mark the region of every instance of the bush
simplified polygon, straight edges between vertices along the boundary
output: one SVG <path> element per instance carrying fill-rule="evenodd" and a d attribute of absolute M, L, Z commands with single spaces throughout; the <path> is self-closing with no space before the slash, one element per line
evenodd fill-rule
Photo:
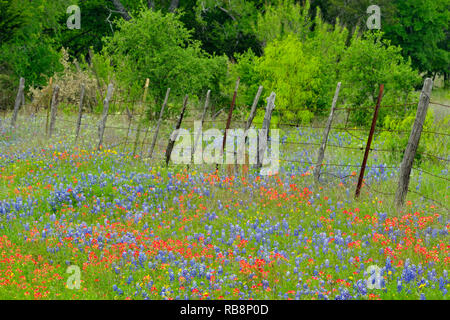
<path fill-rule="evenodd" d="M 322 114 L 325 110 L 329 109 L 331 99 L 331 95 L 334 90 L 336 83 L 336 69 L 330 68 L 328 64 L 334 58 L 331 56 L 327 59 L 321 55 L 321 42 L 318 38 L 314 39 L 309 43 L 304 43 L 294 35 L 290 35 L 282 40 L 277 40 L 270 42 L 266 48 L 264 56 L 259 59 L 256 68 L 260 76 L 263 80 L 262 83 L 267 90 L 276 92 L 277 96 L 276 103 L 277 106 L 276 111 L 285 121 L 300 122 L 309 122 L 315 114 Z"/>
<path fill-rule="evenodd" d="M 63 48 L 61 51 L 61 57 L 60 62 L 63 67 L 63 71 L 53 74 L 53 83 L 51 88 L 49 83 L 42 87 L 30 87 L 29 94 L 33 99 L 31 105 L 33 108 L 37 109 L 41 107 L 45 108 L 49 106 L 49 102 L 51 98 L 52 92 L 52 87 L 56 85 L 60 86 L 59 101 L 63 102 L 69 105 L 76 105 L 73 110 L 78 110 L 78 106 L 81 92 L 81 84 L 85 84 L 85 105 L 89 105 L 92 106 L 97 104 L 97 84 L 92 74 L 88 71 L 83 71 L 79 65 L 80 69 L 79 71 L 73 64 L 69 62 L 69 57 L 67 51 Z"/>
<path fill-rule="evenodd" d="M 249 50 L 241 54 L 235 54 L 236 63 L 229 63 L 229 68 L 228 81 L 226 82 L 221 90 L 230 97 L 232 97 L 234 90 L 236 79 L 240 76 L 240 84 L 236 103 L 236 107 L 238 108 L 251 106 L 259 87 L 262 83 L 260 76 L 256 68 L 258 58 L 250 48 Z M 259 106 L 263 105 L 264 92 L 268 91 L 264 90 L 259 101 Z M 248 108 L 244 108 L 247 114 L 250 110 Z"/>
<path fill-rule="evenodd" d="M 257 26 L 263 41 L 267 41 L 264 54 L 260 59 L 250 51 L 242 55 L 236 55 L 237 64 L 231 67 L 232 78 L 241 77 L 242 89 L 243 93 L 240 94 L 246 105 L 250 105 L 259 85 L 264 85 L 265 89 L 263 97 L 273 91 L 277 94 L 275 114 L 279 115 L 285 121 L 303 123 L 308 123 L 316 115 L 322 115 L 329 110 L 334 91 L 338 80 L 338 63 L 345 50 L 346 39 L 348 34 L 347 30 L 338 24 L 334 27 L 322 21 L 320 10 L 318 10 L 315 19 L 311 22 L 308 16 L 309 2 L 303 8 L 290 0 L 280 2 L 278 6 L 268 6 L 263 16 L 259 14 Z"/>
<path fill-rule="evenodd" d="M 184 27 L 177 14 L 164 14 L 159 11 L 143 10 L 131 21 L 119 20 L 117 24 L 119 29 L 113 36 L 105 39 L 105 47 L 104 54 L 111 57 L 117 71 L 118 82 L 133 91 L 142 93 L 142 86 L 146 78 L 150 79 L 149 93 L 159 102 L 164 98 L 167 88 L 171 87 L 171 97 L 177 96 L 181 98 L 184 94 L 197 95 L 204 95 L 208 89 L 212 90 L 218 87 L 221 80 L 225 75 L 226 69 L 226 58 L 210 56 L 200 49 L 200 43 L 192 39 L 191 32 Z"/>
<path fill-rule="evenodd" d="M 17 80 L 13 75 L 13 71 L 9 69 L 5 62 L 4 64 L 0 64 L 0 110 L 7 110 L 13 108 L 14 101 L 16 96 L 19 82 L 14 80 Z"/>
<path fill-rule="evenodd" d="M 384 142 L 384 148 L 392 151 L 390 154 L 391 159 L 395 162 L 399 162 L 401 161 L 409 139 L 409 132 L 411 131 L 416 115 L 416 110 L 410 110 L 404 117 L 400 117 L 387 114 L 382 123 L 383 129 L 391 131 L 382 131 L 378 139 Z M 416 152 L 415 159 L 420 162 L 422 157 L 421 153 L 425 152 L 433 143 L 434 137 L 427 134 L 422 134 L 420 142 Z M 429 108 L 423 127 L 424 131 L 430 130 L 433 126 L 434 118 L 433 110 Z M 398 132 L 403 131 L 405 132 Z"/>
<path fill-rule="evenodd" d="M 343 86 L 340 96 L 346 100 L 346 104 L 352 107 L 361 107 L 351 114 L 350 120 L 357 125 L 367 125 L 371 123 L 373 108 L 364 108 L 375 105 L 378 95 L 380 83 L 385 87 L 382 105 L 401 104 L 407 102 L 413 91 L 415 86 L 420 80 L 418 73 L 412 69 L 410 61 L 405 61 L 401 55 L 401 47 L 392 46 L 388 40 L 382 40 L 382 32 L 373 32 L 369 31 L 362 37 L 357 36 L 357 32 L 355 32 L 350 45 L 345 52 L 339 67 L 340 76 L 342 80 Z M 403 109 L 393 108 L 390 110 L 383 107 L 379 117 L 378 123 L 383 123 L 383 118 L 389 113 L 394 114 L 400 110 L 401 115 L 405 115 Z"/>

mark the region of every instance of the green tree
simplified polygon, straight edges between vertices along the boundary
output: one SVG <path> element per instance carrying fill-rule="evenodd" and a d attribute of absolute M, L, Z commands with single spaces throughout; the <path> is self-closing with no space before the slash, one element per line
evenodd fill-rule
<path fill-rule="evenodd" d="M 310 4 L 307 0 L 303 6 L 294 2 L 294 0 L 280 0 L 279 2 L 266 5 L 263 13 L 259 13 L 256 24 L 256 33 L 260 41 L 264 44 L 273 40 L 281 39 L 290 34 L 297 34 L 303 41 L 310 32 L 312 26 L 312 22 L 309 15 Z"/>
<path fill-rule="evenodd" d="M 212 54 L 225 54 L 232 59 L 235 53 L 242 53 L 250 49 L 258 55 L 262 53 L 260 44 L 255 33 L 253 26 L 256 20 L 258 12 L 263 6 L 264 1 L 258 0 L 196 0 L 193 9 L 195 13 L 195 19 L 190 18 L 183 20 L 188 28 L 194 29 L 194 37 L 203 43 L 202 47 L 208 52 Z M 187 13 L 191 12 L 191 9 L 185 7 L 184 10 Z"/>
<path fill-rule="evenodd" d="M 402 47 L 402 54 L 406 59 L 411 56 L 412 66 L 421 72 L 425 72 L 427 76 L 441 74 L 448 78 L 448 71 L 450 67 L 450 58 L 448 44 L 450 40 L 448 29 L 450 16 L 450 0 L 380 0 L 375 3 L 370 0 L 352 0 L 350 4 L 348 0 L 312 0 L 312 8 L 320 8 L 324 13 L 325 21 L 335 24 L 337 19 L 352 31 L 359 29 L 361 33 L 367 30 L 366 22 L 369 15 L 366 10 L 370 5 L 375 4 L 381 8 L 381 29 L 384 33 L 385 38 L 391 40 L 392 44 Z"/>
<path fill-rule="evenodd" d="M 365 125 L 370 122 L 373 109 L 364 107 L 374 106 L 377 98 L 380 84 L 385 84 L 385 93 L 383 99 L 383 104 L 387 105 L 404 103 L 420 80 L 418 73 L 412 68 L 410 59 L 405 61 L 401 54 L 401 47 L 391 45 L 390 41 L 382 38 L 382 32 L 366 32 L 363 37 L 357 36 L 357 30 L 354 34 L 350 45 L 343 56 L 339 67 L 340 75 L 344 86 L 341 92 L 342 97 L 350 107 L 358 107 L 357 111 L 351 113 L 351 118 L 357 125 Z M 404 108 L 399 108 L 395 110 L 382 108 L 380 112 L 380 124 L 385 115 L 391 112 L 396 113 L 403 112 Z"/>
<path fill-rule="evenodd" d="M 222 57 L 212 57 L 201 50 L 199 42 L 192 39 L 192 32 L 185 28 L 177 15 L 170 13 L 164 14 L 160 11 L 145 10 L 132 17 L 133 21 L 120 20 L 116 23 L 118 31 L 111 37 L 105 38 L 105 55 L 110 56 L 116 67 L 118 80 L 127 87 L 141 87 L 147 77 L 151 82 L 149 90 L 158 101 L 164 97 L 167 87 L 171 88 L 172 95 L 179 96 L 186 94 L 202 94 L 208 89 L 215 89 L 226 71 L 226 59 Z"/>
<path fill-rule="evenodd" d="M 26 12 L 22 11 L 18 1 L 14 0 L 0 0 L 0 43 L 5 43 L 12 39 L 20 29 L 22 25 L 27 19 Z"/>
<path fill-rule="evenodd" d="M 67 0 L 56 1 L 42 0 L 29 1 L 9 0 L 0 0 L 0 35 L 1 39 L 0 48 L 0 75 L 2 86 L 1 91 L 16 87 L 19 77 L 25 77 L 27 86 L 41 86 L 47 82 L 48 76 L 61 69 L 59 61 L 60 55 L 55 47 L 58 46 L 54 37 L 62 27 L 58 21 L 60 17 L 66 14 L 67 5 L 73 1 Z M 4 104 L 11 106 L 11 99 Z"/>
<path fill-rule="evenodd" d="M 394 0 L 393 3 L 397 11 L 392 24 L 385 25 L 383 29 L 386 38 L 391 40 L 393 44 L 398 45 L 402 47 L 402 53 L 404 57 L 411 57 L 412 65 L 422 72 L 432 75 L 447 73 L 450 68 L 450 56 L 448 48 L 448 42 L 449 38 L 448 27 L 450 24 L 450 0 L 410 0 L 406 1 L 398 0 Z"/>
<path fill-rule="evenodd" d="M 267 42 L 263 56 L 258 60 L 251 52 L 238 56 L 238 63 L 232 69 L 241 79 L 246 105 L 250 104 L 259 84 L 264 84 L 267 90 L 274 90 L 277 94 L 277 109 L 283 117 L 292 121 L 306 121 L 314 115 L 320 114 L 329 109 L 331 100 L 338 78 L 338 70 L 337 65 L 345 50 L 345 44 L 348 33 L 346 29 L 338 25 L 334 27 L 327 23 L 323 22 L 320 10 L 317 10 L 315 19 L 311 20 L 308 15 L 308 1 L 303 8 L 292 1 L 284 0 L 276 6 L 268 5 L 264 15 L 259 16 L 257 24 L 258 34 L 265 35 L 260 39 Z"/>

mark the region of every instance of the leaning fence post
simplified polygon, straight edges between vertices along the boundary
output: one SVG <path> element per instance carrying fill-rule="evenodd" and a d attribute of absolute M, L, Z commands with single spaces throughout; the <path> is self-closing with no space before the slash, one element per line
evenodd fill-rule
<path fill-rule="evenodd" d="M 175 131 L 171 133 L 166 151 L 166 164 L 167 166 L 170 160 L 172 151 L 176 140 L 178 136 L 178 130 L 180 129 L 186 108 L 188 100 L 188 95 L 186 95 L 184 99 L 183 106 L 182 110 L 176 125 L 175 127 Z"/>
<path fill-rule="evenodd" d="M 97 150 L 100 150 L 102 146 L 104 133 L 105 128 L 109 109 L 109 103 L 111 99 L 113 91 L 113 84 L 109 83 L 107 90 L 107 94 L 103 102 L 103 113 L 102 118 L 99 125 L 99 141 L 98 145 Z"/>
<path fill-rule="evenodd" d="M 358 198 L 359 196 L 363 181 L 365 169 L 367 162 L 368 156 L 370 151 L 371 143 L 372 141 L 378 114 L 379 109 L 383 93 L 384 88 L 384 84 L 381 84 L 379 89 L 379 93 L 372 121 L 371 127 L 368 138 L 365 150 L 363 161 L 361 167 L 357 185 L 355 193 L 355 197 Z"/>
<path fill-rule="evenodd" d="M 126 136 L 125 141 L 123 145 L 122 151 L 124 152 L 126 148 L 126 146 L 128 142 L 128 140 L 130 133 L 132 123 L 133 115 L 133 109 L 130 111 L 127 105 L 126 107 L 127 116 L 128 120 L 128 124 Z"/>
<path fill-rule="evenodd" d="M 268 141 L 270 125 L 273 110 L 275 107 L 274 101 L 275 102 L 276 95 L 273 91 L 269 97 L 268 96 L 265 116 L 263 122 L 262 127 L 258 135 L 258 142 L 257 163 L 257 167 L 259 170 L 262 166 L 264 158 L 264 154 L 266 150 Z"/>
<path fill-rule="evenodd" d="M 157 124 L 153 138 L 149 154 L 149 158 L 151 158 L 153 154 L 154 148 L 156 144 L 158 134 L 160 126 L 162 121 L 164 110 L 168 102 L 168 100 L 170 92 L 171 89 L 169 87 L 166 92 L 165 98 L 162 106 Z"/>
<path fill-rule="evenodd" d="M 49 122 L 50 110 L 51 106 L 52 92 L 50 92 L 49 99 L 47 102 L 47 106 L 46 121 L 45 133 L 48 134 L 48 126 Z M 49 87 L 51 91 L 52 89 L 53 78 L 51 76 L 49 82 L 48 88 Z"/>
<path fill-rule="evenodd" d="M 209 106 L 211 90 L 208 90 L 207 93 L 203 111 L 201 119 L 201 125 L 203 126 L 205 119 L 207 110 Z M 195 142 L 193 147 L 193 151 L 192 153 L 194 154 L 198 141 L 200 137 L 201 130 L 198 131 Z"/>
<path fill-rule="evenodd" d="M 258 90 L 253 102 L 250 113 L 245 125 L 245 132 L 249 129 L 256 114 L 256 108 L 263 90 L 263 86 L 259 86 Z"/>
<path fill-rule="evenodd" d="M 210 97 L 211 90 L 208 90 L 207 93 L 203 111 L 201 119 L 201 126 L 196 134 L 195 139 L 195 140 L 192 151 L 192 157 L 194 157 L 194 154 L 199 140 L 201 135 L 202 129 L 201 129 L 204 123 L 205 118 L 207 110 L 209 105 Z"/>
<path fill-rule="evenodd" d="M 80 131 L 81 123 L 82 118 L 83 104 L 85 93 L 85 88 L 84 84 L 81 84 L 81 90 L 80 97 L 79 110 L 78 114 L 76 131 L 75 142 L 76 143 L 78 139 Z"/>
<path fill-rule="evenodd" d="M 250 128 L 253 120 L 256 115 L 256 110 L 261 94 L 262 94 L 263 86 L 259 86 L 258 90 L 255 96 L 247 121 L 245 123 L 244 133 L 244 137 L 242 145 L 238 146 L 239 149 L 237 153 L 237 158 L 242 155 L 245 160 L 244 162 L 243 173 L 246 174 L 248 173 L 248 154 L 245 153 L 245 149 L 246 143 L 248 140 L 248 131 Z"/>
<path fill-rule="evenodd" d="M 232 116 L 233 111 L 237 96 L 237 93 L 240 82 L 240 78 L 239 76 L 236 82 L 235 88 L 231 104 L 230 106 L 227 120 L 223 138 L 222 151 L 222 156 L 224 156 L 224 150 L 226 145 L 227 131 L 230 128 Z M 218 170 L 218 164 L 216 164 L 216 170 Z"/>
<path fill-rule="evenodd" d="M 14 108 L 13 115 L 11 119 L 11 127 L 15 127 L 16 122 L 20 106 L 20 105 L 24 103 L 24 93 L 25 83 L 25 79 L 21 77 L 20 79 L 18 92 L 16 98 Z"/>
<path fill-rule="evenodd" d="M 138 123 L 138 125 L 135 139 L 133 151 L 133 157 L 136 153 L 137 147 L 139 141 L 141 128 L 143 119 L 145 118 L 145 112 L 141 110 L 142 113 L 141 118 Z M 144 106 L 148 90 L 149 82 L 149 78 L 147 78 L 145 84 L 143 97 L 141 102 L 141 106 Z"/>
<path fill-rule="evenodd" d="M 341 83 L 342 82 L 338 82 L 332 103 L 331 111 L 325 128 L 324 131 L 323 136 L 322 143 L 320 147 L 317 161 L 316 165 L 314 169 L 314 174 L 315 182 L 318 183 L 319 181 L 321 167 L 324 156 L 325 151 L 329 133 L 331 126 L 339 94 Z"/>
<path fill-rule="evenodd" d="M 401 208 L 403 205 L 407 194 L 411 171 L 415 155 L 419 144 L 422 131 L 428 108 L 433 82 L 430 78 L 426 78 L 423 86 L 418 105 L 416 116 L 401 165 L 400 170 L 398 185 L 395 196 L 395 204 L 397 208 Z"/>
<path fill-rule="evenodd" d="M 57 107 L 58 102 L 59 90 L 60 89 L 58 85 L 55 85 L 53 92 L 51 104 L 51 108 L 50 123 L 48 137 L 50 138 L 52 135 L 56 119 Z"/>

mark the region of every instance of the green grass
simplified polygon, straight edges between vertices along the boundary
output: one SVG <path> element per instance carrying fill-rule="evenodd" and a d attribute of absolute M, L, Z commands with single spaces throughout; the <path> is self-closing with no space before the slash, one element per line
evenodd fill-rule
<path fill-rule="evenodd" d="M 424 231 L 429 227 L 448 231 L 448 185 L 445 180 L 425 175 L 421 177 L 413 170 L 410 187 L 415 188 L 420 183 L 419 192 L 438 201 L 443 207 L 409 192 L 404 210 L 400 214 L 393 206 L 393 195 L 397 183 L 396 170 L 387 169 L 388 175 L 366 171 L 367 182 L 359 199 L 353 197 L 358 168 L 326 168 L 325 173 L 350 177 L 341 179 L 325 174 L 320 188 L 314 185 L 310 165 L 293 163 L 295 172 L 291 172 L 291 164 L 281 163 L 283 170 L 278 177 L 258 178 L 252 174 L 248 181 L 226 180 L 223 167 L 219 172 L 220 183 L 211 184 L 200 177 L 215 178 L 214 166 L 192 166 L 188 172 L 185 165 L 166 168 L 159 160 L 141 160 L 130 155 L 132 144 L 122 152 L 121 147 L 95 152 L 96 142 L 95 119 L 88 122 L 93 127 L 84 131 L 78 145 L 74 145 L 72 128 L 58 122 L 54 138 L 48 140 L 43 133 L 42 121 L 30 122 L 21 117 L 20 129 L 0 137 L 0 200 L 34 199 L 33 214 L 24 208 L 10 216 L 0 215 L 0 235 L 6 236 L 13 246 L 0 242 L 1 257 L 11 259 L 8 263 L 0 263 L 0 299 L 34 299 L 33 290 L 38 289 L 46 299 L 106 299 L 141 298 L 144 288 L 151 299 L 186 297 L 196 299 L 209 297 L 231 299 L 240 298 L 238 291 L 245 293 L 244 298 L 277 299 L 294 298 L 300 286 L 307 284 L 312 293 L 302 295 L 301 299 L 317 299 L 316 286 L 334 298 L 342 287 L 356 294 L 355 283 L 368 277 L 362 273 L 371 264 L 384 266 L 386 247 L 397 252 L 392 264 L 397 266 L 394 272 L 385 275 L 386 289 L 369 292 L 382 299 L 418 299 L 423 292 L 428 299 L 448 299 L 432 280 L 425 286 L 418 285 L 419 278 L 406 284 L 400 293 L 397 289 L 397 279 L 402 277 L 402 265 L 408 258 L 411 264 L 423 266 L 427 272 L 434 268 L 438 279 L 448 267 L 448 252 L 439 248 L 448 243 L 448 235 L 438 235 L 427 240 Z M 229 276 L 215 274 L 217 280 L 223 280 L 218 291 L 203 278 L 195 278 L 199 292 L 192 292 L 192 282 L 181 279 L 178 273 L 189 268 L 191 259 L 216 271 L 220 265 Z M 120 239 L 119 244 L 107 243 L 103 249 L 93 246 L 82 252 L 74 240 L 64 239 L 67 233 L 83 224 L 93 228 L 92 237 Z M 314 244 L 321 232 L 334 238 L 339 230 L 352 238 L 354 245 L 345 245 L 346 253 L 341 261 L 334 243 L 329 245 L 327 253 L 317 253 Z M 326 163 L 361 163 L 363 151 L 329 147 L 326 152 Z M 309 145 L 281 145 L 282 158 L 315 161 L 317 147 Z M 374 222 L 385 212 L 398 233 L 398 239 L 410 236 L 413 242 L 406 250 L 397 249 L 398 242 L 384 229 L 388 224 Z M 288 142 L 320 142 L 321 130 L 297 132 L 283 129 Z M 67 289 L 66 261 L 81 268 L 82 289 L 78 290 Z M 121 258 L 129 249 L 147 252 L 146 267 L 134 267 L 129 258 Z M 383 152 L 371 152 L 369 166 L 385 163 L 389 166 L 398 166 L 398 160 Z M 52 205 L 57 190 L 63 192 L 78 185 L 85 200 L 77 202 L 73 195 Z M 329 143 L 360 147 L 362 141 L 346 134 L 339 136 L 331 134 Z M 278 231 L 264 235 L 272 244 L 257 242 L 252 224 L 257 223 L 263 229 L 279 225 Z M 419 167 L 440 176 L 448 168 L 439 161 L 426 160 Z M 105 139 L 106 144 L 115 144 L 127 135 L 123 130 L 110 130 Z M 176 259 L 167 265 L 155 257 L 160 251 L 169 252 L 168 246 L 172 246 Z M 163 152 L 171 127 L 170 123 L 162 129 L 157 154 Z M 436 253 L 439 260 L 429 267 L 426 255 L 414 251 L 418 243 L 430 254 Z M 214 249 L 225 255 L 229 250 L 236 251 L 242 260 L 235 261 L 236 254 L 225 265 Z M 232 224 L 244 230 L 246 242 L 238 237 L 229 238 Z M 252 259 L 265 257 L 267 249 L 271 261 L 258 269 Z M 126 234 L 137 236 L 138 247 L 122 241 Z M 365 262 L 362 270 L 347 261 L 356 257 Z M 24 289 L 14 284 L 5 284 L 1 281 L 11 276 L 12 281 L 28 286 Z M 53 234 L 43 239 L 42 233 L 48 223 L 53 230 Z M 109 125 L 125 126 L 124 121 L 110 117 Z M 374 233 L 383 234 L 387 243 L 373 240 Z M 204 240 L 189 239 L 196 233 L 204 233 Z M 295 229 L 307 239 L 299 245 Z M 413 225 L 414 215 L 423 220 L 420 226 Z M 117 199 L 123 204 L 119 207 L 107 205 Z M 86 177 L 90 174 L 98 180 L 90 184 Z M 114 284 L 124 291 L 121 295 L 112 289 Z M 447 145 L 438 144 L 434 148 L 446 151 Z M 246 266 L 255 274 L 252 279 L 245 270 Z M 170 280 L 168 268 L 173 270 L 175 278 Z M 382 145 L 383 141 L 375 139 L 374 147 Z M 261 288 L 264 279 L 271 290 Z M 226 236 L 225 242 L 220 241 L 222 229 Z M 119 273 L 114 272 L 113 263 L 120 267 Z M 107 258 L 89 260 L 90 255 Z M 168 288 L 165 296 L 160 295 L 162 288 Z M 359 295 L 358 299 L 369 299 L 369 295 Z M 156 263 L 154 268 L 147 267 L 149 261 Z M 73 120 L 73 116 L 65 115 L 63 119 Z M 57 224 L 50 219 L 55 212 Z M 326 259 L 333 268 L 324 267 Z M 138 194 L 136 190 L 140 185 L 144 190 Z M 315 266 L 322 274 L 314 275 Z M 364 131 L 358 136 L 364 140 Z M 303 274 L 294 273 L 294 267 Z M 159 204 L 167 208 L 158 210 Z M 130 275 L 134 280 L 127 284 Z M 366 240 L 371 246 L 363 246 Z M 280 256 L 274 256 L 276 249 Z M 24 227 L 28 222 L 30 229 Z"/>

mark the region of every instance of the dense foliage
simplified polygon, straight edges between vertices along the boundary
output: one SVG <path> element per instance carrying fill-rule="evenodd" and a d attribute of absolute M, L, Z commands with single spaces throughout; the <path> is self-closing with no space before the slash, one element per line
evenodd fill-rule
<path fill-rule="evenodd" d="M 73 72 L 61 64 L 61 48 L 69 53 L 71 62 L 77 60 L 86 74 L 97 81 L 97 96 L 104 94 L 102 88 L 112 81 L 134 98 L 141 94 L 146 77 L 151 80 L 149 101 L 157 102 L 161 100 L 167 88 L 171 87 L 174 96 L 180 97 L 186 94 L 200 98 L 211 88 L 216 104 L 229 103 L 236 78 L 242 77 L 238 106 L 250 106 L 259 85 L 264 85 L 266 97 L 271 89 L 277 93 L 277 114 L 296 122 L 309 121 L 313 116 L 326 114 L 337 82 L 342 80 L 343 86 L 341 97 L 345 104 L 356 106 L 373 104 L 380 83 L 384 83 L 386 90 L 385 102 L 407 103 L 412 91 L 420 86 L 419 75 L 443 76 L 447 81 L 449 68 L 448 33 L 449 17 L 448 0 L 378 1 L 382 14 L 382 32 L 367 30 L 366 23 L 369 14 L 365 11 L 371 3 L 367 0 L 356 0 L 349 7 L 344 0 L 313 0 L 309 1 L 277 0 L 270 1 L 254 0 L 163 1 L 117 0 L 58 1 L 38 0 L 30 3 L 17 0 L 0 0 L 0 109 L 12 107 L 19 78 L 24 76 L 27 88 L 46 88 L 50 77 Z M 70 29 L 65 25 L 69 15 L 65 10 L 72 4 L 79 5 L 81 12 L 81 29 Z M 366 124 L 367 114 L 363 111 L 350 120 L 358 124 Z"/>

